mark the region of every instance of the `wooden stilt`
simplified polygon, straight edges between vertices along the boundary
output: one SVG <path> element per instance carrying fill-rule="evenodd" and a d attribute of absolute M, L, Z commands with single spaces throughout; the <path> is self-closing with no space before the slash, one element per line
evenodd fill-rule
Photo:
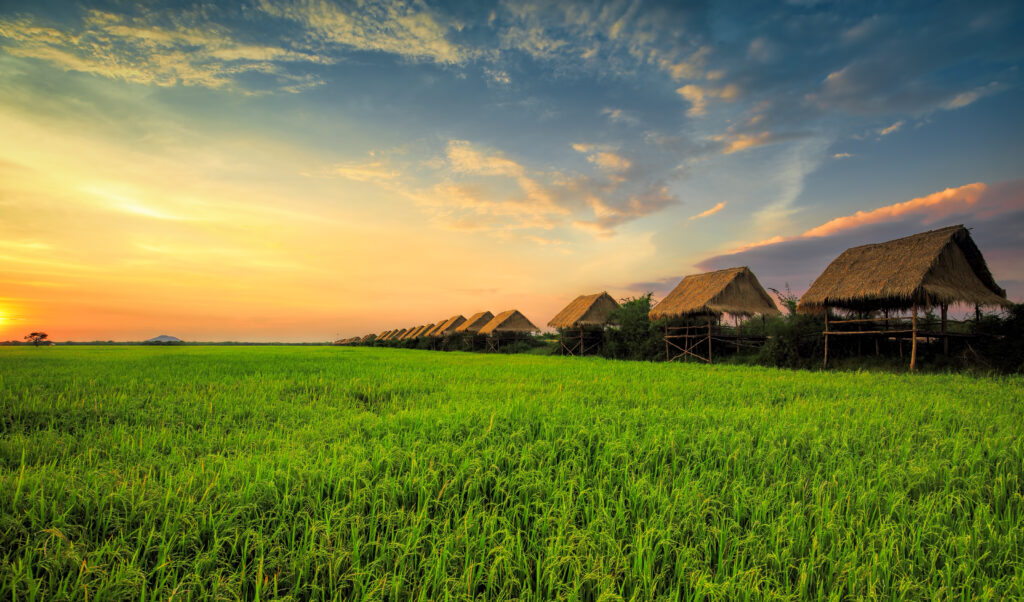
<path fill-rule="evenodd" d="M 917 316 L 918 310 L 916 302 L 913 307 L 912 328 L 912 339 L 910 363 L 910 370 L 911 372 L 915 371 L 916 365 L 917 339 Z"/>
<path fill-rule="evenodd" d="M 666 357 L 666 361 L 671 361 L 671 358 L 669 342 L 669 327 L 666 321 L 665 330 L 665 337 L 664 337 Z"/>

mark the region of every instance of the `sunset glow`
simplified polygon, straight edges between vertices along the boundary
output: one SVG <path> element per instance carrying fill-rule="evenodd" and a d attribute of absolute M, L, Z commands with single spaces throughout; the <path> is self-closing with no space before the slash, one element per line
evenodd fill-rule
<path fill-rule="evenodd" d="M 364 4 L 255 1 L 231 10 L 191 4 L 117 5 L 4 3 L 0 19 L 0 341 L 42 330 L 54 340 L 140 340 L 166 333 L 188 340 L 319 341 L 436 321 L 450 315 L 517 308 L 539 325 L 579 294 L 606 290 L 615 297 L 670 290 L 681 276 L 716 266 L 751 265 L 765 286 L 801 290 L 844 248 L 963 222 L 1012 300 L 1024 301 L 1024 93 L 1020 81 L 1022 12 L 1017 3 L 952 4 L 930 11 L 895 6 L 885 13 L 821 2 L 730 10 L 649 4 L 500 3 L 484 7 L 370 0 Z"/>

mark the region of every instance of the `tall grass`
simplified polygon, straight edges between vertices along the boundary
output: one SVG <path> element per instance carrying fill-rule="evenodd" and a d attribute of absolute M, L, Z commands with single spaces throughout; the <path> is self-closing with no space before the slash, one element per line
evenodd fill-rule
<path fill-rule="evenodd" d="M 619 362 L 596 359 L 482 355 L 365 348 L 178 348 L 3 349 L 0 359 L 0 598 L 16 600 L 86 599 L 257 599 L 503 600 L 1020 599 L 1024 589 L 1024 378 L 787 372 L 762 368 Z"/>

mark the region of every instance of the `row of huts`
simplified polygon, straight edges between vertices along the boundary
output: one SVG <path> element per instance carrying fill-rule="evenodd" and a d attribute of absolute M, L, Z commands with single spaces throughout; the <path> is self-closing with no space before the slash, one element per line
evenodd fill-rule
<path fill-rule="evenodd" d="M 996 284 L 981 253 L 964 226 L 956 225 L 886 242 L 850 248 L 832 261 L 799 301 L 797 312 L 824 315 L 824 365 L 828 364 L 829 337 L 869 336 L 910 341 L 910 368 L 915 368 L 918 339 L 923 336 L 939 338 L 948 346 L 948 307 L 960 303 L 977 307 L 1008 307 L 1006 292 Z M 763 332 L 757 337 L 723 324 L 723 317 L 732 317 L 738 325 L 740 319 L 781 313 L 749 267 L 738 267 L 687 276 L 649 312 L 650 320 L 664 323 L 665 359 L 690 358 L 712 363 L 713 340 L 737 346 L 756 344 L 764 340 Z M 529 319 L 515 309 L 500 313 L 480 312 L 467 319 L 459 315 L 431 324 L 390 330 L 344 340 L 338 344 L 364 344 L 376 341 L 399 341 L 426 337 L 439 340 L 470 336 L 484 339 L 488 349 L 497 350 L 502 341 L 540 331 Z M 584 355 L 599 345 L 603 332 L 619 304 L 605 292 L 578 296 L 547 324 L 558 331 L 562 354 Z M 940 329 L 936 332 L 922 330 L 917 314 L 935 308 L 941 311 Z"/>

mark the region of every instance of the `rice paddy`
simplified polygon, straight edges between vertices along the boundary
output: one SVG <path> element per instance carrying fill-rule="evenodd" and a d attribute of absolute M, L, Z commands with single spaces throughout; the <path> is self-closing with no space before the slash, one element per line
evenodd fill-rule
<path fill-rule="evenodd" d="M 1019 599 L 1024 593 L 1024 378 L 787 371 L 762 368 L 332 347 L 0 348 L 0 598 L 9 600 L 114 599 L 600 600 Z"/>

